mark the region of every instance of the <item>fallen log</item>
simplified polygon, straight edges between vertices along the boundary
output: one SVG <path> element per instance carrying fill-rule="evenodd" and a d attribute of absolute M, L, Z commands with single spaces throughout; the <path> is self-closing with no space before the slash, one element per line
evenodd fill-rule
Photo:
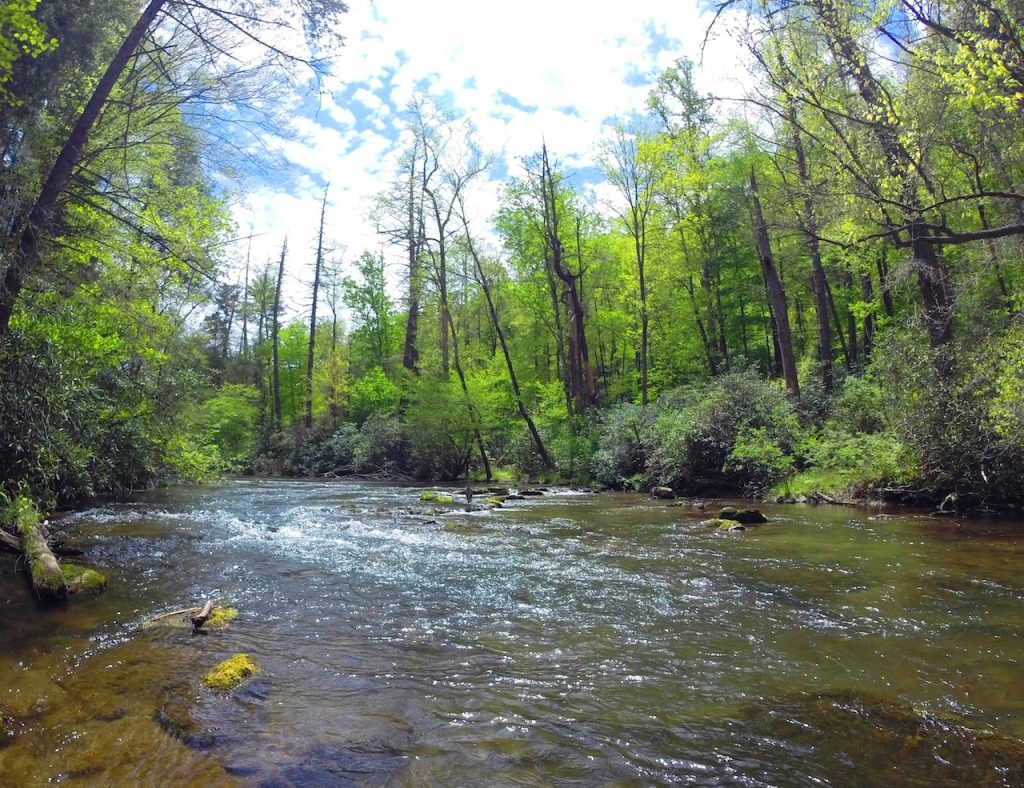
<path fill-rule="evenodd" d="M 0 545 L 18 553 L 22 552 L 20 539 L 8 533 L 4 530 L 0 529 Z"/>
<path fill-rule="evenodd" d="M 43 524 L 39 512 L 29 499 L 19 495 L 12 503 L 11 508 L 15 530 L 20 535 L 21 547 L 28 561 L 33 589 L 40 599 L 46 601 L 66 600 L 68 593 L 67 581 L 56 558 L 47 543 Z"/>

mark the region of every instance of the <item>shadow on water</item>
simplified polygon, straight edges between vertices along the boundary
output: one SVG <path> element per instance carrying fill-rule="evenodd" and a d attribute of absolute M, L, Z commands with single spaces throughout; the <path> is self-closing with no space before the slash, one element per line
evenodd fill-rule
<path fill-rule="evenodd" d="M 242 480 L 211 488 L 165 490 L 68 516 L 68 534 L 112 580 L 104 595 L 60 609 L 36 610 L 10 557 L 0 559 L 0 785 L 259 785 L 266 786 L 472 784 L 936 785 L 1019 784 L 1024 780 L 1024 676 L 1021 672 L 1024 542 L 1019 524 L 934 521 L 906 511 L 893 516 L 831 507 L 765 507 L 772 523 L 735 534 L 702 527 L 704 512 L 627 495 L 551 494 L 486 512 L 418 502 L 418 491 L 384 485 Z M 201 602 L 210 596 L 232 605 L 242 613 L 230 628 L 196 637 L 186 629 L 140 626 L 153 614 Z M 238 651 L 253 655 L 262 667 L 256 679 L 233 694 L 215 694 L 200 685 L 204 672 Z"/>

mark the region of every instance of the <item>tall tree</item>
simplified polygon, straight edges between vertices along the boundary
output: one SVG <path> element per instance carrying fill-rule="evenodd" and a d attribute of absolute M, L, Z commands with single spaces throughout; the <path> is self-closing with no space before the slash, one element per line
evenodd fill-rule
<path fill-rule="evenodd" d="M 648 306 L 648 279 L 649 225 L 655 201 L 655 188 L 660 178 L 658 159 L 648 148 L 654 136 L 651 131 L 639 117 L 628 125 L 620 124 L 615 127 L 612 137 L 605 144 L 604 166 L 606 174 L 617 189 L 625 205 L 619 212 L 619 217 L 632 241 L 637 272 L 638 308 L 641 326 L 640 356 L 639 361 L 641 401 L 645 406 L 648 402 L 649 375 L 650 317 Z"/>
<path fill-rule="evenodd" d="M 319 297 L 324 249 L 324 227 L 326 212 L 328 185 L 324 186 L 323 196 L 314 268 L 314 274 L 309 329 L 309 339 L 306 369 L 306 390 L 304 423 L 307 429 L 312 428 L 313 414 L 313 381 L 317 320 L 317 308 Z"/>
<path fill-rule="evenodd" d="M 5 341 L 14 309 L 26 280 L 37 264 L 42 246 L 51 240 L 59 218 L 59 199 L 82 161 L 97 121 L 130 64 L 148 61 L 158 62 L 171 48 L 157 46 L 147 49 L 142 45 L 151 39 L 156 28 L 164 21 L 193 37 L 195 54 L 203 59 L 203 66 L 215 70 L 227 41 L 214 39 L 213 29 L 227 30 L 271 53 L 263 62 L 267 67 L 302 63 L 317 68 L 318 62 L 314 56 L 285 50 L 271 34 L 280 35 L 281 27 L 298 28 L 308 35 L 325 41 L 333 35 L 331 24 L 334 18 L 347 8 L 338 0 L 291 0 L 289 4 L 296 13 L 291 18 L 275 13 L 279 4 L 264 0 L 225 0 L 221 5 L 200 0 L 150 0 L 143 8 L 114 53 L 48 168 L 41 187 L 30 208 L 15 220 L 16 242 L 4 263 L 5 269 L 0 286 L 0 345 Z M 193 97 L 198 98 L 210 92 L 210 72 L 199 78 L 203 85 L 190 85 Z M 246 74 L 251 70 L 220 62 L 221 75 Z M 172 106 L 182 103 L 187 97 L 176 91 Z M 173 71 L 164 66 L 161 73 L 173 83 Z M 192 73 L 204 71 L 193 64 Z"/>
<path fill-rule="evenodd" d="M 768 226 L 764 216 L 754 170 L 750 170 L 750 187 L 753 204 L 755 227 L 755 243 L 761 263 L 767 289 L 770 307 L 775 320 L 779 350 L 778 356 L 780 360 L 787 391 L 794 399 L 799 398 L 799 385 L 793 349 L 787 302 L 784 287 L 774 262 Z"/>
<path fill-rule="evenodd" d="M 272 384 L 273 406 L 273 425 L 279 428 L 283 426 L 282 417 L 282 400 L 280 374 L 280 340 L 281 334 L 280 317 L 282 310 L 282 289 L 287 249 L 287 237 L 283 243 L 278 265 L 274 294 L 272 314 L 271 340 L 272 344 Z"/>

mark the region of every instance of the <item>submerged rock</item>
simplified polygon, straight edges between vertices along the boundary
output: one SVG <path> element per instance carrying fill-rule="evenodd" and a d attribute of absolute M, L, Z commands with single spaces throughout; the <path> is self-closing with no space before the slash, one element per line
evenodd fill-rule
<path fill-rule="evenodd" d="M 17 734 L 16 723 L 15 718 L 5 713 L 3 709 L 0 709 L 0 748 L 4 747 L 12 742 Z"/>
<path fill-rule="evenodd" d="M 200 700 L 193 689 L 183 683 L 164 686 L 158 698 L 158 707 L 154 715 L 155 720 L 163 730 L 189 747 L 195 749 L 207 749 L 214 744 L 214 735 L 211 731 L 203 727 L 196 721 L 195 714 Z"/>
<path fill-rule="evenodd" d="M 746 509 L 744 510 L 735 511 L 731 518 L 743 524 L 763 524 L 769 522 L 767 517 L 761 511 L 754 509 Z"/>
<path fill-rule="evenodd" d="M 736 520 L 722 518 L 715 518 L 701 521 L 700 525 L 710 528 L 717 528 L 721 530 L 732 531 L 742 531 L 747 529 Z"/>
<path fill-rule="evenodd" d="M 107 586 L 107 577 L 95 570 L 64 561 L 60 566 L 61 571 L 65 579 L 68 591 L 72 594 L 88 592 L 99 593 Z"/>
<path fill-rule="evenodd" d="M 729 723 L 756 742 L 780 740 L 822 755 L 821 765 L 829 769 L 832 778 L 824 784 L 893 785 L 1024 785 L 1024 743 L 950 712 L 921 710 L 894 698 L 861 691 L 841 690 L 759 700 Z M 864 768 L 870 766 L 871 779 L 865 779 Z"/>
<path fill-rule="evenodd" d="M 519 491 L 519 495 L 523 497 L 532 497 L 541 496 L 545 494 L 546 490 L 542 488 L 527 488 Z"/>
<path fill-rule="evenodd" d="M 650 494 L 652 498 L 667 500 L 676 498 L 675 492 L 671 487 L 663 486 L 657 486 L 652 488 Z"/>

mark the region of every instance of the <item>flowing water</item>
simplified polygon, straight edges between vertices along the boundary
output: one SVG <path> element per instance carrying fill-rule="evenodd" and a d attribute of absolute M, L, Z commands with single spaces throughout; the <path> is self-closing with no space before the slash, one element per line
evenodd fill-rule
<path fill-rule="evenodd" d="M 68 535 L 112 581 L 101 597 L 37 611 L 12 555 L 0 558 L 0 786 L 355 785 L 1011 785 L 1024 783 L 1024 527 L 831 507 L 763 507 L 773 522 L 733 534 L 700 526 L 704 512 L 629 495 L 558 492 L 478 513 L 419 502 L 417 489 L 369 484 L 239 480 L 208 488 L 164 490 L 64 517 Z M 141 626 L 153 614 L 197 604 L 211 596 L 241 613 L 230 628 L 194 636 L 186 629 Z M 236 651 L 251 654 L 263 668 L 255 680 L 229 696 L 202 689 L 201 676 Z"/>

